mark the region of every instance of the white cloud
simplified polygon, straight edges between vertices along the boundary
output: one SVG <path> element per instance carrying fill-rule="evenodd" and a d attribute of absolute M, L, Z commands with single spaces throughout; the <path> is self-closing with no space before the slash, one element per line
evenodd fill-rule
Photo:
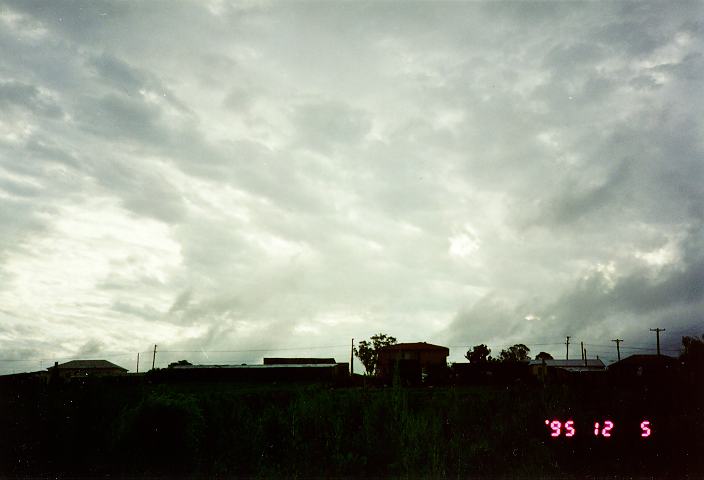
<path fill-rule="evenodd" d="M 693 22 L 690 3 L 673 9 L 661 3 L 607 4 L 416 3 L 325 4 L 180 2 L 165 12 L 159 4 L 84 4 L 12 2 L 0 8 L 2 58 L 0 140 L 0 348 L 30 357 L 40 350 L 61 357 L 91 351 L 134 352 L 154 343 L 173 349 L 236 350 L 295 347 L 342 344 L 383 331 L 400 339 L 460 343 L 527 341 L 578 330 L 595 338 L 618 325 L 624 336 L 654 318 L 687 323 L 702 300 L 697 286 L 703 250 L 697 240 L 704 217 L 701 100 L 694 94 L 704 74 L 702 33 Z M 219 360 L 256 361 L 260 353 L 243 353 Z M 347 359 L 346 348 L 332 353 Z"/>

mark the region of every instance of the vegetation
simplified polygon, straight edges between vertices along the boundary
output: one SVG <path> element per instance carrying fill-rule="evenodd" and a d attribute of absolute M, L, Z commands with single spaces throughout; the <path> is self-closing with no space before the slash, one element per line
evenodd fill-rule
<path fill-rule="evenodd" d="M 525 385 L 457 387 L 426 389 L 384 388 L 332 388 L 322 385 L 260 385 L 220 384 L 116 385 L 106 382 L 49 388 L 36 386 L 28 389 L 0 391 L 0 425 L 4 432 L 0 440 L 0 476 L 35 476 L 48 473 L 64 476 L 171 476 L 177 473 L 198 476 L 240 476 L 266 478 L 366 476 L 403 478 L 523 477 L 588 474 L 655 475 L 666 473 L 674 477 L 704 472 L 694 453 L 704 448 L 699 429 L 704 420 L 700 407 L 701 397 L 689 396 L 678 390 L 659 391 L 554 386 L 546 388 Z M 650 444 L 638 443 L 640 438 L 610 439 L 608 445 L 594 439 L 582 425 L 607 414 L 621 426 L 632 420 L 634 407 L 653 416 L 660 431 Z M 570 417 L 583 429 L 573 442 L 551 439 L 543 419 Z"/>
<path fill-rule="evenodd" d="M 499 358 L 500 362 L 517 362 L 526 361 L 530 360 L 529 354 L 530 350 L 526 345 L 522 344 L 517 344 L 501 351 Z"/>
<path fill-rule="evenodd" d="M 187 366 L 192 365 L 189 361 L 184 359 L 185 360 L 180 360 L 176 362 L 173 362 L 168 365 L 168 368 L 172 368 L 176 366 Z"/>
<path fill-rule="evenodd" d="M 544 384 L 510 380 L 485 385 L 420 388 L 337 387 L 305 384 L 181 383 L 157 383 L 156 376 L 88 379 L 72 383 L 46 384 L 40 381 L 4 379 L 0 386 L 0 477 L 135 477 L 169 477 L 179 475 L 273 478 L 330 477 L 458 478 L 479 477 L 647 477 L 694 478 L 704 477 L 704 464 L 697 452 L 703 451 L 704 397 L 701 374 L 703 338 L 684 337 L 683 373 L 659 380 L 664 384 L 590 383 L 585 377 L 569 383 Z M 574 438 L 551 438 L 544 422 L 549 419 L 574 420 L 578 433 Z M 609 440 L 592 435 L 591 424 L 608 419 L 617 425 Z M 653 437 L 642 440 L 637 426 L 646 419 L 652 422 Z M 519 344 L 501 357 L 521 358 L 524 351 Z"/>
<path fill-rule="evenodd" d="M 354 353 L 360 360 L 364 366 L 368 375 L 373 375 L 377 373 L 377 367 L 378 351 L 382 348 L 386 346 L 392 345 L 397 343 L 396 338 L 380 333 L 371 337 L 369 341 L 363 340 L 358 343 L 358 347 L 354 347 Z"/>
<path fill-rule="evenodd" d="M 485 363 L 492 360 L 490 355 L 491 351 L 485 344 L 481 344 L 476 346 L 475 346 L 465 354 L 465 358 L 472 364 L 478 364 Z"/>
<path fill-rule="evenodd" d="M 688 370 L 695 372 L 704 372 L 704 334 L 701 338 L 689 336 L 682 337 L 683 351 L 680 356 L 680 359 Z"/>
<path fill-rule="evenodd" d="M 542 351 L 534 358 L 537 360 L 553 360 L 553 356 L 550 354 L 546 352 L 542 352 Z"/>

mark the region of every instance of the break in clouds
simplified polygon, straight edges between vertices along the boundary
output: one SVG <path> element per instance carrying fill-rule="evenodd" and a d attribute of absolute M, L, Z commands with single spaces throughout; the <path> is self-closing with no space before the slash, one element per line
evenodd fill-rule
<path fill-rule="evenodd" d="M 616 357 L 609 339 L 624 338 L 623 348 L 655 345 L 651 327 L 664 327 L 663 348 L 677 349 L 682 334 L 701 334 L 704 299 L 704 153 L 701 86 L 704 75 L 702 4 L 697 2 L 526 3 L 270 2 L 15 2 L 0 7 L 0 350 L 2 372 L 35 370 L 58 358 L 106 358 L 133 370 L 136 353 L 159 345 L 158 366 L 183 357 L 201 363 L 258 361 L 263 355 L 349 356 L 349 342 L 383 331 L 403 341 L 425 341 L 451 346 L 451 360 L 460 360 L 468 345 L 486 343 L 495 350 L 517 341 L 562 356 L 565 334 L 608 361 Z"/>

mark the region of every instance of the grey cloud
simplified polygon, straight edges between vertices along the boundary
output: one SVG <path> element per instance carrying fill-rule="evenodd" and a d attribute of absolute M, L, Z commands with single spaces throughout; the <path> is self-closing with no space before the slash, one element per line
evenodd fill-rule
<path fill-rule="evenodd" d="M 49 97 L 42 94 L 36 86 L 16 81 L 5 81 L 0 84 L 0 107 L 7 109 L 14 107 L 20 107 L 25 108 L 34 113 L 51 118 L 60 118 L 63 114 L 61 108 Z"/>
<path fill-rule="evenodd" d="M 359 337 L 381 330 L 407 340 L 508 343 L 571 334 L 607 341 L 611 333 L 629 335 L 632 344 L 649 338 L 645 323 L 675 330 L 693 325 L 702 302 L 702 245 L 697 240 L 704 210 L 700 96 L 693 95 L 703 74 L 701 28 L 695 21 L 698 4 L 455 3 L 400 6 L 390 3 L 224 5 L 220 11 L 196 2 L 137 4 L 104 2 L 46 3 L 8 2 L 9 8 L 42 31 L 38 42 L 10 28 L 0 32 L 0 42 L 9 53 L 0 60 L 7 81 L 0 87 L 0 103 L 8 113 L 0 128 L 2 168 L 0 210 L 2 260 L 32 257 L 31 240 L 44 239 L 62 249 L 62 237 L 51 228 L 64 206 L 75 212 L 99 199 L 118 205 L 109 215 L 147 221 L 158 237 L 139 240 L 174 248 L 167 266 L 147 254 L 126 259 L 120 253 L 143 248 L 93 238 L 90 224 L 75 235 L 87 253 L 111 257 L 88 299 L 75 298 L 76 318 L 92 318 L 91 336 L 74 340 L 76 349 L 93 341 L 131 351 L 152 341 L 155 320 L 169 326 L 171 349 L 245 349 L 250 346 L 334 344 L 341 335 Z M 681 259 L 664 258 L 662 267 L 647 265 L 635 254 L 675 245 Z M 449 250 L 452 238 L 465 233 L 477 243 L 461 255 Z M 46 330 L 12 348 L 29 348 L 58 335 Z M 3 270 L 3 289 L 11 296 L 16 280 Z M 597 266 L 615 265 L 614 278 Z M 123 323 L 144 326 L 126 333 Z M 259 353 L 237 357 L 256 361 Z"/>
<path fill-rule="evenodd" d="M 95 339 L 91 339 L 82 345 L 77 352 L 77 355 L 83 357 L 90 357 L 105 351 L 105 345 L 102 341 Z"/>
<path fill-rule="evenodd" d="M 113 138 L 140 141 L 153 144 L 170 143 L 169 133 L 160 123 L 161 112 L 157 107 L 148 105 L 143 101 L 129 97 L 110 94 L 82 105 L 79 119 L 85 130 L 94 132 L 105 138 Z"/>
<path fill-rule="evenodd" d="M 308 148 L 316 146 L 326 153 L 334 146 L 341 143 L 345 145 L 360 142 L 371 127 L 371 123 L 366 114 L 341 103 L 325 102 L 309 102 L 297 108 L 293 117 L 294 123 L 297 127 L 297 143 Z"/>

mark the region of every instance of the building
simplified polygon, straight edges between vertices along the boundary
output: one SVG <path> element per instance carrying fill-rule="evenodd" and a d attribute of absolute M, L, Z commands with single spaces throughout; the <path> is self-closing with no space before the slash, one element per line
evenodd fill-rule
<path fill-rule="evenodd" d="M 669 356 L 661 355 L 646 355 L 639 354 L 632 355 L 610 365 L 608 371 L 611 377 L 618 380 L 629 381 L 667 380 L 673 378 L 679 371 L 680 364 L 677 359 Z"/>
<path fill-rule="evenodd" d="M 605 365 L 602 360 L 598 359 L 575 359 L 571 360 L 559 359 L 537 360 L 531 360 L 529 363 L 530 372 L 540 380 L 544 381 L 548 378 L 555 379 L 563 379 L 578 374 L 584 375 L 599 372 L 605 372 Z"/>
<path fill-rule="evenodd" d="M 263 365 L 295 365 L 330 364 L 335 364 L 337 363 L 334 358 L 320 358 L 298 357 L 293 358 L 291 357 L 280 357 L 276 358 L 263 358 Z"/>
<path fill-rule="evenodd" d="M 47 368 L 51 377 L 56 377 L 66 379 L 92 377 L 99 377 L 124 375 L 128 370 L 112 363 L 106 360 L 73 360 L 62 364 L 55 362 L 55 366 Z"/>
<path fill-rule="evenodd" d="M 403 383 L 408 383 L 412 384 L 419 383 L 429 377 L 433 379 L 445 375 L 447 370 L 447 358 L 449 354 L 449 348 L 422 342 L 415 343 L 401 343 L 383 347 L 378 351 L 377 366 L 377 374 L 384 379 L 391 380 L 397 372 Z"/>
<path fill-rule="evenodd" d="M 260 365 L 175 365 L 167 369 L 155 371 L 153 377 L 167 380 L 180 381 L 214 381 L 251 382 L 255 383 L 264 382 L 282 382 L 335 383 L 346 382 L 349 377 L 349 363 L 338 363 L 333 359 L 327 363 L 272 363 Z M 314 359 L 299 359 L 305 361 Z"/>

